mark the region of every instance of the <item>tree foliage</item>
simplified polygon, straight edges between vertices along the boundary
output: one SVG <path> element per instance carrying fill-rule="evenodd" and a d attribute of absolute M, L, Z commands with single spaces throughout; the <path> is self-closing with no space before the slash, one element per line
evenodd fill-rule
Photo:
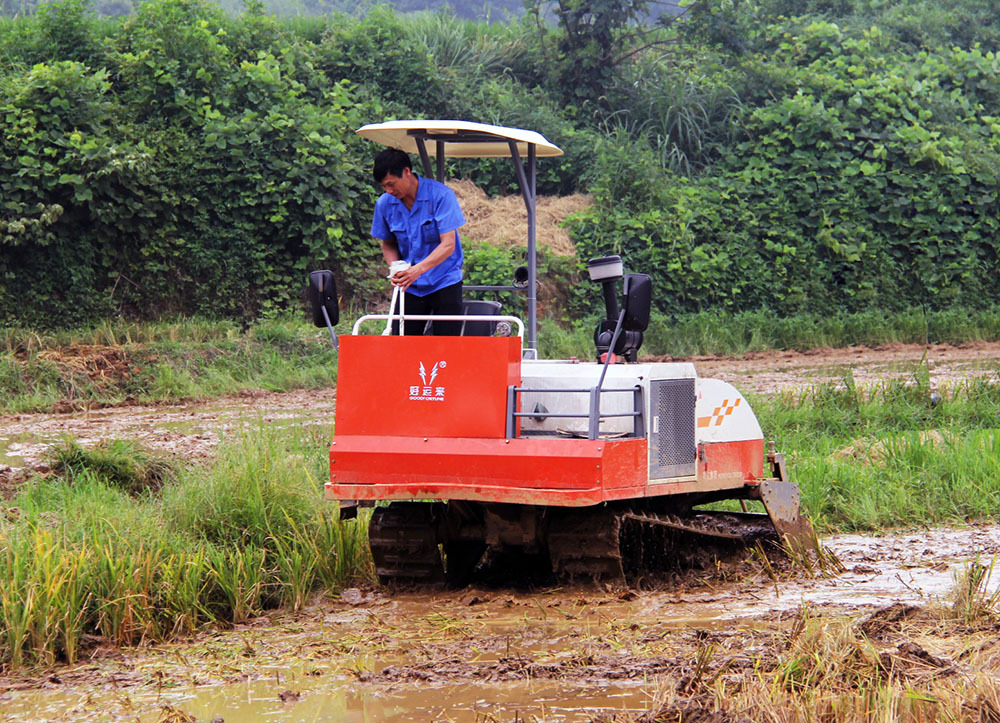
<path fill-rule="evenodd" d="M 322 82 L 314 93 L 295 77 L 316 74 L 308 55 L 259 47 L 253 60 L 239 60 L 228 43 L 230 23 L 214 8 L 195 0 L 166 0 L 149 4 L 123 25 L 107 67 L 94 71 L 77 62 L 62 60 L 7 74 L 0 90 L 0 114 L 8 123 L 0 145 L 0 275 L 0 316 L 23 323 L 70 323 L 119 310 L 144 317 L 170 313 L 205 313 L 252 317 L 271 308 L 285 307 L 297 298 L 307 266 L 321 262 L 335 266 L 356 286 L 365 279 L 364 225 L 372 195 L 354 129 L 363 122 L 346 82 Z M 25 307 L 25 297 L 40 303 Z"/>
<path fill-rule="evenodd" d="M 765 307 L 785 311 L 813 311 L 840 308 L 973 305 L 998 292 L 1000 125 L 992 114 L 1000 87 L 1000 60 L 990 51 L 953 49 L 914 57 L 897 53 L 876 28 L 861 37 L 849 37 L 831 23 L 812 21 L 794 29 L 772 25 L 770 48 L 757 61 L 782 71 L 768 102 L 745 110 L 741 118 L 743 136 L 710 171 L 696 178 L 676 178 L 660 188 L 643 183 L 656 169 L 644 166 L 629 174 L 618 144 L 603 151 L 599 208 L 575 221 L 584 254 L 616 250 L 656 277 L 664 310 Z M 630 156 L 650 158 L 641 148 Z"/>
<path fill-rule="evenodd" d="M 408 17 L 381 6 L 363 15 L 277 21 L 255 0 L 236 18 L 205 0 L 148 0 L 119 21 L 96 18 L 86 0 L 54 0 L 30 16 L 0 22 L 0 323 L 63 325 L 116 313 L 137 317 L 198 313 L 250 318 L 296 305 L 306 270 L 321 265 L 336 268 L 346 297 L 355 304 L 384 296 L 378 250 L 366 234 L 376 192 L 367 172 L 374 149 L 353 132 L 364 123 L 403 117 L 448 117 L 532 128 L 567 151 L 539 164 L 539 193 L 592 192 L 596 204 L 571 222 L 581 257 L 622 252 L 630 269 L 652 273 L 662 310 L 763 308 L 784 311 L 976 305 L 1000 291 L 1000 58 L 1000 18 L 992 5 L 978 0 L 882 2 L 878 0 L 702 0 L 677 20 L 651 21 L 645 0 L 558 1 L 550 24 L 543 15 L 496 24 L 466 22 L 444 14 Z M 508 160 L 450 162 L 449 171 L 469 177 L 493 193 L 514 191 Z M 483 283 L 508 260 L 504 254 L 471 251 L 470 271 Z"/>

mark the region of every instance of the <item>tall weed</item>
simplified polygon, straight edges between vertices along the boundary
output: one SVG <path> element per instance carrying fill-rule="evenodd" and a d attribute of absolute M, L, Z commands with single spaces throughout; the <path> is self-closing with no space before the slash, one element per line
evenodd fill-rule
<path fill-rule="evenodd" d="M 257 429 L 243 433 L 222 445 L 210 470 L 191 469 L 182 474 L 178 484 L 163 491 L 163 507 L 165 515 L 180 528 L 193 532 L 209 542 L 227 546 L 252 546 L 275 551 L 274 538 L 294 535 L 296 526 L 307 524 L 322 504 L 322 490 L 314 481 L 321 477 L 316 473 L 325 466 L 324 455 L 315 453 L 326 446 L 300 430 L 273 429 L 262 423 Z"/>
<path fill-rule="evenodd" d="M 84 452 L 82 462 L 65 465 L 52 477 L 30 481 L 13 502 L 18 512 L 0 516 L 0 670 L 78 660 L 84 634 L 101 636 L 119 645 L 165 640 L 195 631 L 207 623 L 238 623 L 278 604 L 300 609 L 317 589 L 333 591 L 373 573 L 363 525 L 337 520 L 335 507 L 323 501 L 317 478 L 326 473 L 325 442 L 317 433 L 267 429 L 262 425 L 257 431 L 224 443 L 217 460 L 208 466 L 184 468 L 165 481 L 161 494 L 130 494 L 129 485 L 116 482 L 117 465 L 97 463 Z M 129 442 L 114 448 L 131 449 Z"/>

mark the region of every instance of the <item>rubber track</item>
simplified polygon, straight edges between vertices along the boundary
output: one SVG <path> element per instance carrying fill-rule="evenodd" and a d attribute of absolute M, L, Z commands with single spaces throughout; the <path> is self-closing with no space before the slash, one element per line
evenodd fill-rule
<path fill-rule="evenodd" d="M 557 577 L 571 582 L 575 579 L 603 580 L 614 583 L 624 583 L 624 575 L 619 540 L 622 519 L 622 515 L 604 506 L 598 508 L 563 510 L 553 514 L 548 534 L 548 546 L 554 572 Z"/>
<path fill-rule="evenodd" d="M 685 515 L 603 507 L 587 509 L 562 510 L 552 515 L 548 535 L 549 552 L 554 572 L 558 578 L 569 582 L 588 579 L 615 584 L 625 584 L 625 574 L 622 547 L 629 544 L 641 547 L 648 531 L 660 527 L 664 527 L 708 537 L 744 542 L 749 545 L 762 538 L 776 538 L 775 530 L 767 515 L 758 514 L 719 512 L 698 512 Z"/>
<path fill-rule="evenodd" d="M 432 517 L 432 507 L 429 503 L 409 502 L 395 502 L 386 507 L 379 507 L 374 510 L 369 526 L 369 542 L 378 578 L 382 584 L 429 584 L 444 581 L 444 572 Z"/>

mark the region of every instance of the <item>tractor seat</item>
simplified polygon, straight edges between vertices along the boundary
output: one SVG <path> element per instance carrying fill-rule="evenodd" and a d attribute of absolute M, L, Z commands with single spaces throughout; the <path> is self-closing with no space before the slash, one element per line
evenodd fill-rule
<path fill-rule="evenodd" d="M 501 313 L 502 304 L 498 301 L 486 300 L 465 300 L 463 304 L 463 315 L 495 316 Z M 476 320 L 463 322 L 462 336 L 493 336 L 497 321 L 489 321 Z"/>

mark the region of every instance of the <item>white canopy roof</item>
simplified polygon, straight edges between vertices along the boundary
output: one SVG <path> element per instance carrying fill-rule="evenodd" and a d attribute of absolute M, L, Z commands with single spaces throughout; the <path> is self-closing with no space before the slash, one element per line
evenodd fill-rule
<path fill-rule="evenodd" d="M 386 146 L 397 148 L 409 153 L 419 153 L 416 137 L 425 138 L 428 155 L 436 155 L 436 141 L 444 141 L 444 155 L 448 157 L 470 158 L 483 157 L 511 157 L 509 141 L 516 141 L 519 155 L 526 158 L 529 144 L 535 144 L 537 157 L 551 157 L 563 155 L 563 151 L 548 141 L 541 134 L 528 130 L 455 120 L 401 120 L 374 124 L 370 124 L 358 129 L 357 133 L 368 139 Z"/>

